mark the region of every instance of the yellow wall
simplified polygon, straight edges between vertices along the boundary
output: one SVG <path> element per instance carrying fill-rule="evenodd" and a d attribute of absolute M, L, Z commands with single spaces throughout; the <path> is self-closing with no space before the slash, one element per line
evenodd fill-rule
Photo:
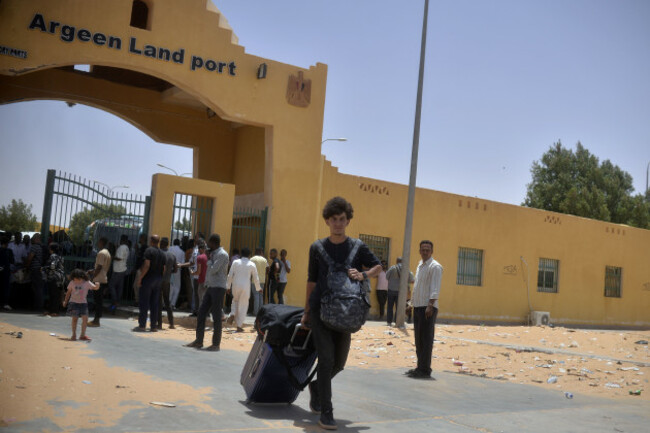
<path fill-rule="evenodd" d="M 439 318 L 509 322 L 524 322 L 528 313 L 528 302 L 526 294 L 526 280 L 528 273 L 521 257 L 527 262 L 530 269 L 530 301 L 533 310 L 550 312 L 552 320 L 558 323 L 592 325 L 650 326 L 650 231 L 566 215 L 424 189 L 417 189 L 410 270 L 415 271 L 419 257 L 419 240 L 428 239 L 434 243 L 434 256 L 444 267 Z M 325 160 L 321 206 L 334 195 L 342 195 L 354 204 L 355 214 L 348 233 L 354 237 L 361 233 L 391 238 L 390 259 L 391 264 L 401 255 L 405 217 L 407 186 L 360 177 L 341 174 Z M 456 284 L 458 253 L 459 246 L 483 250 L 483 284 L 479 287 Z M 538 261 L 540 257 L 560 260 L 558 293 L 537 292 Z M 605 266 L 623 267 L 622 298 L 612 298 L 604 296 Z M 319 237 L 328 236 L 327 226 L 320 222 Z"/>

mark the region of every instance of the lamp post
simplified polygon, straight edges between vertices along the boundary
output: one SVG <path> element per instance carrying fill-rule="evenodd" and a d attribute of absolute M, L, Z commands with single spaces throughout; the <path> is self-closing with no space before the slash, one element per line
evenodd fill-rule
<path fill-rule="evenodd" d="M 162 168 L 169 170 L 174 173 L 174 175 L 182 177 L 183 176 L 188 175 L 192 175 L 192 173 L 190 172 L 183 173 L 179 175 L 178 172 L 171 168 L 162 164 L 158 163 L 156 165 Z"/>
<path fill-rule="evenodd" d="M 429 0 L 425 0 L 421 45 L 418 86 L 417 92 L 412 151 L 410 176 L 409 183 L 407 207 L 402 258 L 402 271 L 400 277 L 400 283 L 396 322 L 397 328 L 404 328 L 407 291 L 410 273 L 409 269 L 414 206 L 418 156 L 419 144 L 421 112 L 423 80 L 425 60 L 427 24 Z"/>
<path fill-rule="evenodd" d="M 327 138 L 321 142 L 321 144 L 325 143 L 327 141 L 336 141 L 345 142 L 349 139 L 345 138 Z"/>
<path fill-rule="evenodd" d="M 646 199 L 650 201 L 650 197 L 648 197 L 648 173 L 650 173 L 650 162 L 648 162 L 648 164 L 645 169 L 645 191 Z"/>
<path fill-rule="evenodd" d="M 646 199 L 650 201 L 650 197 L 648 197 L 649 187 L 649 180 L 650 166 L 650 162 L 648 162 L 646 172 L 646 187 L 645 191 Z"/>

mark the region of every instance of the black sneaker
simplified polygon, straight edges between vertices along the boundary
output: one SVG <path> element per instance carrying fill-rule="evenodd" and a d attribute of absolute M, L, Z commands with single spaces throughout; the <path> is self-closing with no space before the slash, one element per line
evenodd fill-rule
<path fill-rule="evenodd" d="M 337 430 L 337 426 L 335 421 L 333 417 L 333 412 L 331 411 L 327 411 L 329 412 L 322 412 L 320 418 L 319 422 L 319 426 L 327 430 Z"/>
<path fill-rule="evenodd" d="M 310 397 L 309 407 L 312 413 L 317 414 L 321 414 L 321 409 L 320 400 L 317 387 L 317 382 L 313 381 L 309 383 L 309 387 Z"/>
<path fill-rule="evenodd" d="M 407 376 L 411 378 L 418 379 L 424 379 L 435 380 L 431 375 L 430 373 L 426 373 L 420 370 L 416 370 L 411 373 L 410 372 Z"/>

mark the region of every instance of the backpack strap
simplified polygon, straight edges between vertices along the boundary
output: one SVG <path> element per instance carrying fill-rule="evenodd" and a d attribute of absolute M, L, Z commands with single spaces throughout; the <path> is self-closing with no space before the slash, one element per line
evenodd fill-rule
<path fill-rule="evenodd" d="M 323 242 L 322 240 L 318 240 L 314 243 L 318 251 L 321 256 L 326 262 L 329 267 L 331 267 L 334 263 L 332 259 L 329 255 L 324 248 Z"/>
<path fill-rule="evenodd" d="M 345 262 L 346 269 L 347 268 L 351 268 L 352 263 L 357 254 L 360 247 L 362 243 L 360 239 L 352 238 L 351 239 L 353 243 L 353 247 L 348 257 Z"/>

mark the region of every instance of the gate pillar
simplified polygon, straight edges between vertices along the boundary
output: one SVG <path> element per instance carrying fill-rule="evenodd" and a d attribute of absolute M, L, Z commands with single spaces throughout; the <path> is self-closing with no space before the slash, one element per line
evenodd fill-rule
<path fill-rule="evenodd" d="M 219 234 L 221 238 L 221 246 L 229 252 L 235 193 L 235 185 L 192 178 L 182 177 L 158 173 L 154 175 L 152 179 L 151 206 L 149 220 L 149 234 L 156 234 L 162 237 L 171 237 L 174 219 L 174 197 L 175 193 L 205 197 L 213 199 L 212 217 L 210 227 L 210 233 L 205 233 L 206 237 L 213 233 Z"/>

